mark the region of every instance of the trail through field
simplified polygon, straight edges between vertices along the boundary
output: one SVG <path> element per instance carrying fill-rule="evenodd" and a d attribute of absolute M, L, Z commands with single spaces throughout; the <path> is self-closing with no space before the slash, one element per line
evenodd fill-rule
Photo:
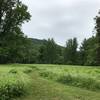
<path fill-rule="evenodd" d="M 29 95 L 22 98 L 19 100 L 100 100 L 100 93 L 95 92 L 86 90 L 80 88 L 69 86 L 68 86 L 54 82 L 40 77 L 37 72 L 33 72 L 31 75 L 32 79 L 32 84 L 33 84 L 31 88 L 30 89 L 30 93 Z"/>
<path fill-rule="evenodd" d="M 0 98 L 0 100 L 96 100 L 100 100 L 100 68 L 96 67 L 84 67 L 78 66 L 60 65 L 52 65 L 26 64 L 25 65 L 21 64 L 13 64 L 9 65 L 0 65 L 0 93 L 4 93 L 0 97 L 2 96 L 3 99 Z M 16 94 L 18 95 L 17 98 L 18 99 L 13 99 L 11 98 L 16 98 Z M 20 85 L 19 83 L 20 81 Z M 9 96 L 9 99 L 8 98 Z"/>

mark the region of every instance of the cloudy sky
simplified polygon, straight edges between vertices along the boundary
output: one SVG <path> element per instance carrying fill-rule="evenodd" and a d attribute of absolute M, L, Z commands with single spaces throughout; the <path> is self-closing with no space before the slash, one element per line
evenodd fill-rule
<path fill-rule="evenodd" d="M 98 11 L 100 8 L 100 0 L 22 0 L 29 8 L 29 10 L 32 16 L 31 20 L 29 23 L 25 23 L 22 28 L 26 35 L 29 37 L 35 38 L 42 39 L 52 38 L 53 37 L 58 44 L 65 45 L 65 41 L 69 39 L 70 38 L 77 37 L 79 42 L 80 42 L 85 38 L 89 37 L 94 33 L 92 33 L 94 26 L 94 22 L 93 18 L 97 15 Z"/>

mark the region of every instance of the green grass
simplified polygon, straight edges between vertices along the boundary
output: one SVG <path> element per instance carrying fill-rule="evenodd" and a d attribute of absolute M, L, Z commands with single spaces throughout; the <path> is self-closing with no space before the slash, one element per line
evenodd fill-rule
<path fill-rule="evenodd" d="M 0 100 L 10 100 L 17 97 L 21 97 L 21 96 L 26 94 L 24 93 L 28 93 L 28 89 L 30 85 L 31 87 L 31 80 L 29 76 L 22 71 L 21 72 L 21 68 L 15 68 L 3 66 L 0 66 Z"/>
<path fill-rule="evenodd" d="M 44 66 L 42 67 L 38 67 L 38 68 L 40 75 L 41 76 L 48 79 L 56 81 L 60 83 L 66 84 L 67 85 L 79 87 L 84 88 L 90 90 L 100 91 L 100 68 L 93 67 L 89 67 L 75 66 L 50 66 L 46 67 L 48 66 Z"/>
<path fill-rule="evenodd" d="M 18 64 L 14 64 L 10 65 L 0 65 L 0 76 L 4 75 L 3 74 L 7 75 L 8 79 L 12 77 L 17 80 L 19 80 L 25 83 L 29 83 L 24 87 L 28 87 L 27 92 L 29 92 L 28 94 L 22 95 L 23 96 L 15 100 L 100 100 L 100 92 L 98 88 L 92 88 L 94 87 L 86 88 L 86 84 L 87 85 L 89 80 L 87 80 L 88 78 L 92 80 L 93 81 L 88 84 L 93 84 L 100 81 L 100 71 L 99 67 L 90 67 L 74 66 L 56 65 L 40 65 L 36 64 L 34 65 L 28 64 L 24 65 Z M 81 85 L 81 87 L 75 84 L 79 82 Z M 70 79 L 67 75 L 71 75 L 71 81 Z M 86 81 L 85 84 L 82 84 L 84 81 L 84 80 Z M 4 80 L 2 77 L 1 80 L 4 81 Z M 7 100 L 5 99 L 0 99 L 1 100 Z M 10 77 L 8 74 L 12 75 Z M 31 84 L 30 86 L 27 85 Z M 64 75 L 65 77 L 65 78 L 63 77 Z M 96 84 L 97 86 L 99 85 L 97 84 Z M 17 73 L 17 78 L 16 76 Z M 10 100 L 12 99 L 7 99 Z M 69 85 L 68 83 L 69 81 Z"/>

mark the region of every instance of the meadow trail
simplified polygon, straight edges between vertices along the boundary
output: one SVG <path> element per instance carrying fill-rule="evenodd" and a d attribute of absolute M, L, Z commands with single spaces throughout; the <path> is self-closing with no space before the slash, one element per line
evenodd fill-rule
<path fill-rule="evenodd" d="M 61 84 L 58 83 L 50 80 L 45 79 L 39 76 L 39 75 L 35 70 L 32 74 L 31 72 L 32 82 L 32 87 L 30 89 L 30 94 L 22 98 L 17 100 L 100 100 L 100 93 L 95 92 L 86 90 L 84 89 L 79 88 L 71 86 L 69 86 Z"/>

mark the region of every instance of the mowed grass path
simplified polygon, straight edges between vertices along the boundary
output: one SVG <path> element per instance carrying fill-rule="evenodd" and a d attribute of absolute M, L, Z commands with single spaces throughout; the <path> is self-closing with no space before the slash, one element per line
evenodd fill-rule
<path fill-rule="evenodd" d="M 51 80 L 46 79 L 40 76 L 37 70 L 36 69 L 37 67 L 42 68 L 44 66 L 44 67 L 48 66 L 46 67 L 50 66 L 49 67 L 53 65 L 21 65 L 16 64 L 14 65 L 1 65 L 0 68 L 0 73 L 4 73 L 9 72 L 7 71 L 13 68 L 15 68 L 20 71 L 27 67 L 33 67 L 35 66 L 35 68 L 33 68 L 33 72 L 29 74 L 31 77 L 32 81 L 32 85 L 30 89 L 29 88 L 30 93 L 27 95 L 19 99 L 16 100 L 100 100 L 100 92 L 86 90 L 86 89 L 70 86 L 69 86 L 62 84 L 59 83 Z M 59 68 L 59 65 L 58 66 Z"/>

